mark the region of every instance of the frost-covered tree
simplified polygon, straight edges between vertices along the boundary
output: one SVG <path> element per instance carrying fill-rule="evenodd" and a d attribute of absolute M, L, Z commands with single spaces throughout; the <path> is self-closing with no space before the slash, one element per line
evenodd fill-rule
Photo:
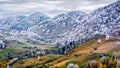
<path fill-rule="evenodd" d="M 39 43 L 43 43 L 40 41 L 43 41 L 42 37 L 37 34 L 33 32 L 28 32 L 24 35 L 26 35 L 26 38 L 27 42 L 30 42 L 37 43 L 35 42 Z"/>
<path fill-rule="evenodd" d="M 94 32 L 98 32 L 99 35 L 103 35 L 110 34 L 110 35 L 114 33 L 113 32 L 119 29 L 120 29 L 120 28 L 119 24 L 120 25 L 119 21 L 120 15 L 119 11 L 120 7 L 120 1 L 118 1 L 109 5 L 98 9 L 94 11 L 86 16 L 81 20 L 76 19 L 77 21 L 78 24 L 79 22 L 78 26 L 71 31 L 66 34 L 63 39 L 61 39 L 61 41 L 65 39 L 64 38 L 74 40 L 75 37 L 79 35 L 79 38 L 81 38 L 83 43 L 84 42 L 87 40 L 96 36 L 96 33 Z M 70 42 L 69 40 L 68 42 Z"/>

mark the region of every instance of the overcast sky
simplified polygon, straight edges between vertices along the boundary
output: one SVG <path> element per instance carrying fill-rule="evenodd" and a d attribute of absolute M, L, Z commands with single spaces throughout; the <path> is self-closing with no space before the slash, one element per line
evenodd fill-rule
<path fill-rule="evenodd" d="M 27 14 L 35 12 L 41 12 L 46 14 L 50 16 L 53 16 L 59 13 L 65 12 L 67 11 L 78 10 L 86 12 L 89 12 L 94 10 L 100 7 L 102 7 L 109 4 L 114 2 L 118 0 L 0 0 L 0 17 L 7 16 L 16 15 Z"/>

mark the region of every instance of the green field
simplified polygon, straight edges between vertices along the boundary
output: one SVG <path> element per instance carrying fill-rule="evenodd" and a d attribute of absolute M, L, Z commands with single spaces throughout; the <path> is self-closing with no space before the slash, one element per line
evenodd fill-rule
<path fill-rule="evenodd" d="M 5 60 L 7 56 L 8 52 L 12 55 L 14 56 L 17 52 L 23 52 L 27 50 L 32 50 L 30 51 L 38 49 L 44 50 L 45 49 L 50 49 L 49 45 L 46 45 L 34 44 L 26 42 L 25 39 L 24 39 L 20 37 L 21 38 L 17 38 L 20 40 L 17 40 L 21 43 L 17 44 L 11 44 L 7 45 L 11 47 L 4 49 L 0 49 L 0 60 Z M 24 47 L 29 47 L 31 49 L 26 48 Z M 1 39 L 2 39 L 2 38 L 1 37 Z M 37 48 L 34 48 L 35 47 Z"/>

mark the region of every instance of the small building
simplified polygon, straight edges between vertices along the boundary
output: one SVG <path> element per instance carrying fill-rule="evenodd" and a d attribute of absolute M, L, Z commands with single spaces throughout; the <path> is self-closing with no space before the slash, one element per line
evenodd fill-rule
<path fill-rule="evenodd" d="M 102 42 L 101 39 L 98 39 L 97 42 L 99 44 L 103 43 Z"/>
<path fill-rule="evenodd" d="M 41 56 L 41 55 L 45 55 L 45 51 L 43 50 L 39 50 L 41 51 L 37 51 L 36 54 L 36 55 Z"/>
<path fill-rule="evenodd" d="M 120 41 L 118 41 L 117 40 L 116 45 L 120 46 Z"/>
<path fill-rule="evenodd" d="M 110 40 L 110 35 L 106 35 L 105 40 L 107 40 L 105 41 Z"/>
<path fill-rule="evenodd" d="M 0 40 L 0 48 L 4 49 L 5 47 L 6 49 L 6 46 L 4 42 L 2 41 L 4 40 Z"/>

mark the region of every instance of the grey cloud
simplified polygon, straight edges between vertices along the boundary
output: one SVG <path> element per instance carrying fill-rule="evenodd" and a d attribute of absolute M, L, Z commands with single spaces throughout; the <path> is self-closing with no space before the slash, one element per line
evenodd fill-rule
<path fill-rule="evenodd" d="M 12 4 L 12 2 L 8 1 L 0 1 L 0 4 Z"/>
<path fill-rule="evenodd" d="M 21 0 L 10 0 L 8 1 L 10 2 L 4 1 L 4 4 L 6 2 L 6 4 L 24 4 L 29 2 L 38 3 L 43 3 L 47 0 L 23 0 L 25 1 Z"/>
<path fill-rule="evenodd" d="M 103 6 L 107 4 L 113 3 L 114 2 L 118 0 L 0 0 L 0 15 L 3 16 L 8 16 L 12 15 L 25 14 L 32 12 L 36 12 L 34 11 L 40 12 L 53 16 L 59 13 L 68 11 L 73 10 L 87 11 L 85 12 L 91 11 L 98 8 Z M 98 5 L 99 4 L 101 5 Z M 84 8 L 85 7 L 87 8 Z"/>

